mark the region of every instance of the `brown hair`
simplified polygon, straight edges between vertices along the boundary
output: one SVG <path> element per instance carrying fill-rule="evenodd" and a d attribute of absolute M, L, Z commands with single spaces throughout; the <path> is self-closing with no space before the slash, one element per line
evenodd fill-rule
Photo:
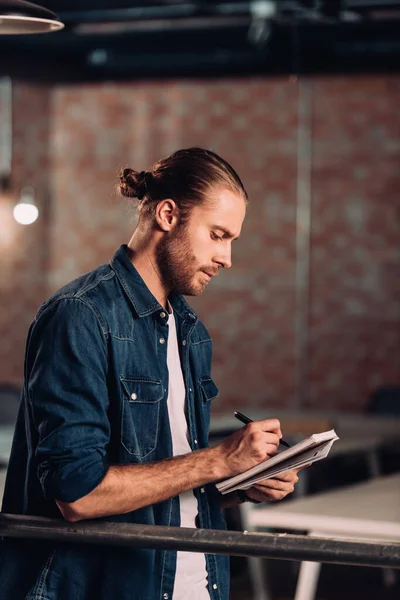
<path fill-rule="evenodd" d="M 219 187 L 227 188 L 243 197 L 247 204 L 248 197 L 242 182 L 238 175 L 228 162 L 212 151 L 199 148 L 189 148 L 179 150 L 157 162 L 150 171 L 137 172 L 129 168 L 121 169 L 119 189 L 124 196 L 139 199 L 138 214 L 145 216 L 153 214 L 158 203 L 163 200 L 169 198 L 175 201 L 179 209 L 182 221 L 186 220 L 190 213 L 191 207 L 205 203 L 207 194 L 211 188 Z"/>

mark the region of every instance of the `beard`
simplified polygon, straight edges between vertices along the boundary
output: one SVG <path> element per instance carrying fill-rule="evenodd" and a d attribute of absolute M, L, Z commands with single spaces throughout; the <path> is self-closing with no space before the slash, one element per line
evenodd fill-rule
<path fill-rule="evenodd" d="M 170 238 L 166 236 L 162 239 L 157 248 L 156 258 L 163 284 L 167 290 L 176 292 L 183 295 L 195 296 L 201 294 L 204 290 L 207 284 L 206 278 L 201 282 L 196 282 L 196 274 L 203 269 L 199 264 L 192 250 L 188 233 L 184 225 L 180 225 Z"/>

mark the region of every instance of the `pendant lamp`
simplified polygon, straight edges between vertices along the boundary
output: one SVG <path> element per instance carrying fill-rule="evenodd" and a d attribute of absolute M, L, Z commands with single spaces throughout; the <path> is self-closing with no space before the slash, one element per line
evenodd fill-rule
<path fill-rule="evenodd" d="M 64 28 L 64 24 L 59 21 L 56 14 L 45 8 L 24 0 L 0 0 L 0 35 L 36 34 L 56 31 Z"/>

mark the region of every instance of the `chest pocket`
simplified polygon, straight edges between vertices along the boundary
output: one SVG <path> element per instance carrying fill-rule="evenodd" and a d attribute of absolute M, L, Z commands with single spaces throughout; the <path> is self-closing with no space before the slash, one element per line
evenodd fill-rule
<path fill-rule="evenodd" d="M 217 397 L 219 393 L 218 389 L 216 385 L 212 379 L 208 377 L 201 377 L 200 380 L 200 385 L 202 392 L 204 402 L 208 402 Z"/>
<path fill-rule="evenodd" d="M 160 403 L 164 395 L 164 389 L 161 381 L 155 379 L 139 378 L 121 378 L 122 392 L 123 392 L 121 418 L 121 443 L 128 453 L 138 458 L 143 459 L 153 452 L 156 447 L 158 435 L 159 421 Z"/>

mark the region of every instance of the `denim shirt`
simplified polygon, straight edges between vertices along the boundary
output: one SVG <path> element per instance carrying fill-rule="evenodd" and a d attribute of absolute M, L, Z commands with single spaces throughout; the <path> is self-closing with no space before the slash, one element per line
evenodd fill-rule
<path fill-rule="evenodd" d="M 151 293 L 129 259 L 126 246 L 121 246 L 108 265 L 103 265 L 65 286 L 43 304 L 29 330 L 25 360 L 25 380 L 7 476 L 2 509 L 4 513 L 25 514 L 62 518 L 54 499 L 72 502 L 90 493 L 104 478 L 110 464 L 142 464 L 172 457 L 172 443 L 167 406 L 168 384 L 167 353 L 168 315 Z M 0 587 L 2 600 L 88 600 L 92 598 L 99 600 L 172 600 L 176 565 L 176 552 L 128 547 L 114 547 L 85 544 L 2 539 L 0 561 Z M 173 293 L 169 298 L 175 314 L 182 367 L 186 389 L 189 441 L 193 451 L 207 447 L 211 401 L 219 393 L 210 375 L 212 350 L 210 335 L 182 296 Z M 98 519 L 106 521 L 172 526 L 180 526 L 179 496 L 124 514 Z M 194 490 L 199 506 L 198 526 L 202 528 L 225 528 L 214 483 Z M 206 555 L 210 600 L 229 600 L 229 562 L 226 556 Z"/>

